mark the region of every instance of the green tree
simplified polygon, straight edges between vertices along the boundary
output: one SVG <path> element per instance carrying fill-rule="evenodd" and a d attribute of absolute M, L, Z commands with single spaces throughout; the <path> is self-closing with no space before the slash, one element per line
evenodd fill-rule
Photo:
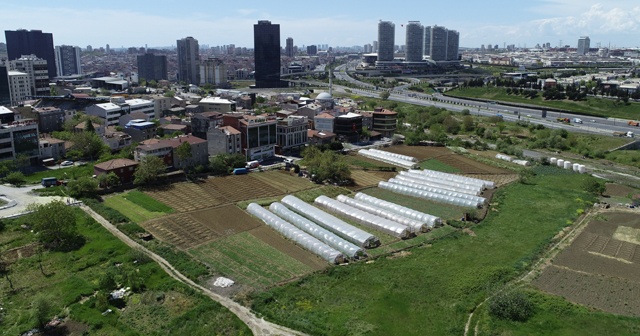
<path fill-rule="evenodd" d="M 89 132 L 86 131 L 74 133 L 71 140 L 73 143 L 72 149 L 77 151 L 83 157 L 87 157 L 92 159 L 100 157 L 100 156 L 103 151 L 107 151 L 108 146 L 103 142 L 98 134 L 94 132 Z"/>
<path fill-rule="evenodd" d="M 475 128 L 475 124 L 472 116 L 468 115 L 466 115 L 463 117 L 462 126 L 463 131 L 468 132 L 472 132 Z"/>
<path fill-rule="evenodd" d="M 534 305 L 526 294 L 521 291 L 513 291 L 500 294 L 492 298 L 489 304 L 489 314 L 498 318 L 521 322 L 527 321 L 534 313 Z"/>
<path fill-rule="evenodd" d="M 383 100 L 388 100 L 388 99 L 390 96 L 390 92 L 385 90 L 386 91 L 382 91 L 379 95 L 379 97 Z"/>
<path fill-rule="evenodd" d="M 174 97 L 175 95 L 175 91 L 169 90 L 165 92 L 164 95 L 166 97 Z"/>
<path fill-rule="evenodd" d="M 604 181 L 601 181 L 593 177 L 589 178 L 583 182 L 583 186 L 584 190 L 590 193 L 598 195 L 602 195 L 605 192 L 606 188 Z"/>
<path fill-rule="evenodd" d="M 333 182 L 341 184 L 349 182 L 351 177 L 349 166 L 343 156 L 339 155 L 334 152 L 329 150 L 322 152 L 315 146 L 306 147 L 302 154 L 304 163 L 311 174 L 314 181 L 321 183 L 325 181 Z"/>
<path fill-rule="evenodd" d="M 26 183 L 26 179 L 23 173 L 19 171 L 15 171 L 10 173 L 5 177 L 5 181 L 17 187 L 20 187 L 25 185 Z"/>
<path fill-rule="evenodd" d="M 84 131 L 86 132 L 90 132 L 95 133 L 96 131 L 92 121 L 89 119 L 85 121 L 85 126 Z"/>
<path fill-rule="evenodd" d="M 49 321 L 51 317 L 53 311 L 53 307 L 50 303 L 50 299 L 43 296 L 39 296 L 32 302 L 32 314 L 39 328 L 43 329 Z"/>
<path fill-rule="evenodd" d="M 230 174 L 234 168 L 241 168 L 246 166 L 246 159 L 243 155 L 237 154 L 218 154 L 210 159 L 210 168 L 213 175 L 219 175 Z"/>
<path fill-rule="evenodd" d="M 46 204 L 33 204 L 28 206 L 27 210 L 33 211 L 27 216 L 37 234 L 37 239 L 47 248 L 55 250 L 69 250 L 78 246 L 82 242 L 77 230 L 74 209 L 66 205 L 61 200 L 57 200 Z"/>
<path fill-rule="evenodd" d="M 88 176 L 83 176 L 79 178 L 69 181 L 67 186 L 70 196 L 75 198 L 88 197 L 94 197 L 98 189 L 98 181 Z"/>
<path fill-rule="evenodd" d="M 189 166 L 186 161 L 192 158 L 192 147 L 190 143 L 186 141 L 182 143 L 176 148 L 176 154 L 179 159 L 182 166 L 182 168 L 188 168 Z"/>
<path fill-rule="evenodd" d="M 159 176 L 164 173 L 167 167 L 161 158 L 152 155 L 148 155 L 143 157 L 134 175 L 134 184 L 147 184 L 151 182 L 156 181 Z"/>

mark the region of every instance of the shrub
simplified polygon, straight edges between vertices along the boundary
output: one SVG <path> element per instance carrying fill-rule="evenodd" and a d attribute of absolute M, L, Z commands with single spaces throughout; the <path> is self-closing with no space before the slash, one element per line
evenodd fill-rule
<path fill-rule="evenodd" d="M 489 313 L 494 317 L 507 320 L 523 322 L 528 320 L 534 313 L 534 305 L 526 294 L 521 291 L 512 291 L 510 292 L 500 294 L 492 298 L 489 305 Z"/>
<path fill-rule="evenodd" d="M 18 171 L 19 172 L 13 172 L 8 174 L 5 178 L 6 182 L 15 186 L 18 187 L 24 186 L 26 183 L 26 179 L 23 173 Z"/>

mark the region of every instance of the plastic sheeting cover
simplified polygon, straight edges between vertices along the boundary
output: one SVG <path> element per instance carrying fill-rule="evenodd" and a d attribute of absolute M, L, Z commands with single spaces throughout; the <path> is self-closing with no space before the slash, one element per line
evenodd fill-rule
<path fill-rule="evenodd" d="M 408 238 L 412 233 L 411 229 L 407 226 L 358 209 L 323 195 L 316 197 L 314 203 L 315 203 L 324 207 L 333 212 L 335 212 L 350 218 L 364 225 L 399 238 Z"/>
<path fill-rule="evenodd" d="M 471 185 L 459 182 L 444 180 L 438 177 L 434 176 L 429 176 L 408 171 L 401 171 L 399 176 L 398 174 L 398 178 L 402 176 L 414 179 L 420 181 L 416 183 L 427 184 L 421 181 L 425 181 L 434 186 L 444 189 L 448 189 L 475 195 L 481 194 L 483 187 L 479 185 Z"/>
<path fill-rule="evenodd" d="M 473 201 L 478 202 L 484 204 L 485 198 L 477 196 L 459 192 L 423 185 L 418 183 L 414 183 L 407 181 L 392 178 L 387 181 L 391 183 L 402 185 L 413 188 L 431 192 L 448 196 L 451 196 L 459 198 Z"/>
<path fill-rule="evenodd" d="M 354 195 L 354 199 L 361 201 L 374 205 L 374 206 L 388 210 L 406 217 L 425 222 L 431 227 L 442 224 L 442 221 L 439 217 L 415 210 L 390 202 L 381 199 L 359 192 Z"/>
<path fill-rule="evenodd" d="M 427 232 L 429 228 L 427 221 L 418 221 L 379 207 L 369 203 L 353 199 L 343 195 L 339 195 L 335 198 L 341 202 L 358 209 L 396 222 L 410 227 L 414 233 L 423 232 Z"/>
<path fill-rule="evenodd" d="M 397 158 L 403 160 L 413 162 L 417 162 L 418 160 L 414 157 L 411 156 L 394 153 L 389 152 L 376 149 L 369 149 L 370 152 L 377 153 L 379 154 Z"/>
<path fill-rule="evenodd" d="M 456 205 L 456 206 L 471 207 L 477 208 L 481 206 L 480 202 L 476 202 L 459 198 L 434 193 L 418 189 L 409 187 L 387 182 L 381 181 L 378 185 L 379 188 L 385 189 L 394 192 L 415 197 L 427 199 L 434 201 L 439 202 Z"/>
<path fill-rule="evenodd" d="M 400 159 L 399 158 L 373 152 L 370 150 L 364 149 L 357 152 L 361 155 L 380 161 L 387 163 L 396 165 L 407 168 L 412 168 L 416 166 L 416 162 L 409 161 Z"/>
<path fill-rule="evenodd" d="M 296 227 L 255 203 L 251 203 L 247 208 L 247 211 L 260 219 L 268 225 L 286 237 L 292 240 L 301 246 L 331 263 L 340 263 L 344 261 L 344 256 L 338 251 L 328 246 L 322 242 Z"/>
<path fill-rule="evenodd" d="M 374 235 L 351 225 L 307 203 L 292 195 L 286 195 L 281 201 L 285 206 L 303 216 L 313 221 L 319 225 L 345 239 L 359 246 L 367 248 L 371 248 L 379 245 L 379 239 Z"/>
<path fill-rule="evenodd" d="M 436 171 L 426 169 L 424 170 L 410 170 L 410 172 L 439 178 L 444 180 L 451 181 L 468 184 L 469 185 L 478 185 L 485 188 L 495 188 L 495 183 L 491 181 L 484 180 L 458 175 Z"/>
<path fill-rule="evenodd" d="M 269 210 L 278 216 L 306 232 L 330 246 L 340 251 L 347 256 L 351 258 L 357 258 L 360 256 L 364 255 L 364 250 L 356 245 L 319 226 L 319 225 L 300 215 L 287 208 L 286 206 L 278 202 L 274 202 L 269 206 Z"/>

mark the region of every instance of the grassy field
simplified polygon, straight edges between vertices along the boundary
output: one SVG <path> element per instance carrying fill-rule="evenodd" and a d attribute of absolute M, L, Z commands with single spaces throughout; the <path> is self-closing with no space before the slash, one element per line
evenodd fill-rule
<path fill-rule="evenodd" d="M 37 184 L 41 183 L 41 178 L 51 177 L 55 177 L 59 180 L 63 180 L 74 179 L 84 176 L 93 176 L 93 164 L 87 164 L 81 166 L 65 167 L 58 169 L 45 170 L 33 173 L 25 176 L 28 184 Z"/>
<path fill-rule="evenodd" d="M 248 328 L 225 308 L 172 279 L 157 265 L 129 248 L 78 209 L 76 215 L 78 230 L 86 239 L 84 246 L 77 250 L 69 252 L 43 252 L 41 259 L 41 269 L 38 255 L 23 251 L 23 257 L 11 263 L 8 276 L 16 289 L 11 291 L 6 280 L 0 281 L 0 301 L 3 309 L 0 320 L 0 335 L 18 335 L 34 327 L 36 323 L 32 313 L 32 302 L 39 297 L 43 298 L 53 307 L 47 317 L 57 316 L 70 318 L 58 332 L 63 335 L 65 330 L 74 334 L 111 335 L 143 335 L 170 330 L 175 334 L 186 335 L 235 334 L 250 335 Z M 99 296 L 117 287 L 101 285 L 107 274 L 112 274 L 125 286 L 132 278 L 140 282 L 140 288 L 122 303 L 127 308 L 122 310 L 114 306 L 113 302 L 101 301 Z M 27 220 L 23 218 L 7 221 L 8 226 L 0 233 L 0 237 L 9 236 L 8 240 L 0 240 L 0 252 L 17 244 L 22 245 L 34 241 L 34 234 L 19 227 Z M 101 315 L 108 308 L 113 309 L 113 314 Z"/>
<path fill-rule="evenodd" d="M 168 213 L 172 213 L 173 209 L 143 193 L 138 191 L 130 191 L 130 192 L 106 198 L 104 203 L 110 207 L 117 210 L 131 220 L 131 221 L 139 223 L 155 218 L 160 217 Z"/>
<path fill-rule="evenodd" d="M 640 152 L 637 150 L 619 150 L 621 151 L 616 151 L 606 154 L 606 159 L 619 163 L 640 168 Z"/>
<path fill-rule="evenodd" d="M 558 169 L 544 170 L 528 184 L 512 184 L 497 192 L 488 215 L 482 223 L 471 228 L 473 234 L 453 233 L 428 245 L 407 250 L 402 258 L 377 258 L 374 263 L 358 263 L 343 267 L 334 267 L 321 274 L 314 274 L 293 283 L 258 294 L 254 298 L 253 308 L 272 320 L 312 334 L 325 335 L 369 334 L 374 335 L 427 335 L 462 334 L 469 311 L 493 292 L 525 270 L 556 233 L 576 218 L 577 210 L 594 201 L 593 197 L 582 191 L 581 186 L 586 176 L 575 174 L 557 174 Z M 592 331 L 577 318 L 570 326 L 559 319 L 554 323 L 561 323 L 574 334 L 588 334 Z M 527 334 L 518 332 L 529 328 L 529 324 L 512 325 L 509 334 Z"/>
<path fill-rule="evenodd" d="M 457 173 L 461 172 L 461 170 L 457 168 L 442 162 L 436 159 L 429 159 L 431 160 L 422 161 L 419 165 L 421 169 L 426 169 L 439 171 L 449 173 Z"/>
<path fill-rule="evenodd" d="M 640 103 L 634 103 L 632 102 L 627 105 L 621 103 L 617 103 L 613 100 L 590 97 L 583 101 L 574 101 L 566 100 L 560 101 L 552 100 L 548 101 L 543 99 L 540 95 L 534 99 L 525 98 L 519 95 L 508 95 L 505 88 L 486 88 L 472 87 L 448 91 L 446 95 L 465 98 L 479 98 L 497 101 L 528 104 L 567 110 L 588 115 L 607 117 L 615 117 L 629 119 L 636 119 L 640 118 Z"/>

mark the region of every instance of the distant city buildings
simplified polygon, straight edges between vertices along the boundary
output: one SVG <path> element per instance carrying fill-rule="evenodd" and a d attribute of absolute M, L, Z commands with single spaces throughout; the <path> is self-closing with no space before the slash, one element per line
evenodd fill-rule
<path fill-rule="evenodd" d="M 285 55 L 288 57 L 293 57 L 294 55 L 294 49 L 293 38 L 289 37 L 286 40 Z"/>
<path fill-rule="evenodd" d="M 60 76 L 68 76 L 73 75 L 82 74 L 81 61 L 80 55 L 81 53 L 80 47 L 74 46 L 65 45 L 55 46 L 55 56 L 57 75 Z"/>
<path fill-rule="evenodd" d="M 318 51 L 318 49 L 316 45 L 309 45 L 311 46 L 307 46 L 307 55 L 316 55 Z"/>
<path fill-rule="evenodd" d="M 279 24 L 273 24 L 269 21 L 265 20 L 260 20 L 254 27 L 254 45 L 255 79 L 257 88 L 274 88 L 288 86 L 280 80 L 281 70 L 280 47 L 280 28 Z"/>
<path fill-rule="evenodd" d="M 378 25 L 378 61 L 386 62 L 393 61 L 394 57 L 395 45 L 395 24 L 389 21 L 380 21 Z"/>
<path fill-rule="evenodd" d="M 200 84 L 200 74 L 199 70 L 200 60 L 198 40 L 197 40 L 192 37 L 187 37 L 177 41 L 178 72 L 178 80 L 189 84 L 193 84 L 197 85 Z"/>
<path fill-rule="evenodd" d="M 418 62 L 423 60 L 423 41 L 424 29 L 419 21 L 410 21 L 406 26 L 406 55 L 405 60 L 408 62 Z"/>
<path fill-rule="evenodd" d="M 587 36 L 583 36 L 578 39 L 577 53 L 579 55 L 585 55 L 589 52 L 590 46 L 590 38 Z"/>
<path fill-rule="evenodd" d="M 23 55 L 34 55 L 47 61 L 48 75 L 50 79 L 57 76 L 55 56 L 54 50 L 53 35 L 50 33 L 44 33 L 40 30 L 32 30 L 30 31 L 22 29 L 16 31 L 6 30 L 5 35 L 7 46 L 8 60 L 14 60 L 19 58 Z"/>
<path fill-rule="evenodd" d="M 137 56 L 138 78 L 140 79 L 144 79 L 148 82 L 152 80 L 158 81 L 168 79 L 167 63 L 167 59 L 166 55 L 155 55 L 151 53 L 145 53 L 147 54 Z"/>
<path fill-rule="evenodd" d="M 227 68 L 222 60 L 214 57 L 210 57 L 202 62 L 200 66 L 200 84 L 212 84 L 218 86 L 222 85 L 227 82 Z"/>

